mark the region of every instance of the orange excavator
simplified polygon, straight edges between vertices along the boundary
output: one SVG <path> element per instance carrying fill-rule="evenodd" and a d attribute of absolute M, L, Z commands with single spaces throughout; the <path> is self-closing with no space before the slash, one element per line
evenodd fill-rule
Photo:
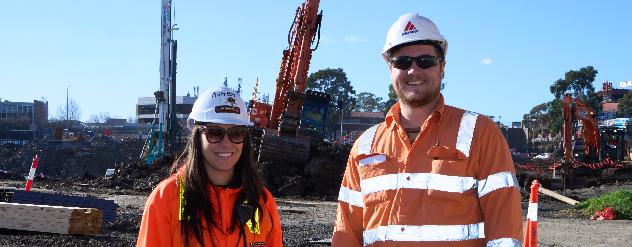
<path fill-rule="evenodd" d="M 563 106 L 563 117 L 564 121 L 563 128 L 563 132 L 564 162 L 573 163 L 577 160 L 585 163 L 598 161 L 600 157 L 600 135 L 596 119 L 596 115 L 593 109 L 588 106 L 579 99 L 566 94 L 562 100 Z M 576 132 L 578 120 L 581 121 L 581 128 Z"/>
<path fill-rule="evenodd" d="M 250 105 L 250 114 L 251 120 L 262 133 L 255 133 L 255 145 L 259 146 L 259 160 L 278 160 L 292 162 L 305 162 L 310 158 L 311 135 L 305 134 L 324 131 L 326 115 L 329 102 L 329 95 L 313 91 L 307 90 L 307 75 L 312 53 L 318 46 L 320 35 L 320 29 L 322 17 L 322 11 L 318 14 L 319 0 L 307 0 L 297 8 L 295 17 L 288 34 L 288 48 L 284 50 L 276 83 L 276 89 L 273 104 L 270 105 L 259 101 L 254 93 Z M 262 136 L 259 140 L 256 135 Z"/>

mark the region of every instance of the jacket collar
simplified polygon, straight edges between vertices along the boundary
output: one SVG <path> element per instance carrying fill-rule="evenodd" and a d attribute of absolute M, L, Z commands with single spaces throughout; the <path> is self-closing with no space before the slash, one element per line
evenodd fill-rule
<path fill-rule="evenodd" d="M 385 120 L 386 124 L 390 126 L 393 122 L 394 121 L 397 125 L 401 125 L 400 117 L 401 115 L 401 106 L 399 101 L 394 105 L 393 105 L 387 114 Z M 433 115 L 434 114 L 438 114 L 438 117 L 441 117 L 443 115 L 445 108 L 445 104 L 443 95 L 440 92 L 439 99 L 439 100 L 434 110 L 430 113 L 429 117 Z M 421 126 L 423 122 L 418 124 Z"/>

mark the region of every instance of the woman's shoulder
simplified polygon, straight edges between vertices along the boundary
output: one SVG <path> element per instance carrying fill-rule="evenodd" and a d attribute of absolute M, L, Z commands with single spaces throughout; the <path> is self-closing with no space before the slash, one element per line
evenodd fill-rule
<path fill-rule="evenodd" d="M 269 190 L 265 187 L 263 187 L 261 193 L 261 198 L 263 202 L 263 204 L 267 206 L 274 205 L 275 208 L 276 206 L 276 201 L 274 197 Z"/>
<path fill-rule="evenodd" d="M 178 182 L 179 184 L 178 178 L 176 175 L 172 175 L 162 181 L 155 187 L 150 196 L 151 198 L 164 199 L 173 198 L 171 197 L 177 196 L 178 190 Z"/>

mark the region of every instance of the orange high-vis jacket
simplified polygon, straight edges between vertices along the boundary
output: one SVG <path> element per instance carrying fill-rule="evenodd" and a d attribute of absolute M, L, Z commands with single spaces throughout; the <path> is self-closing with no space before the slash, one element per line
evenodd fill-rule
<path fill-rule="evenodd" d="M 520 246 L 522 227 L 520 196 L 512 159 L 506 142 L 501 132 L 492 120 L 484 116 L 446 105 L 441 95 L 438 105 L 421 126 L 419 134 L 412 145 L 400 122 L 400 104 L 394 104 L 384 122 L 365 131 L 352 148 L 340 190 L 338 207 L 332 242 L 333 246 Z"/>
<path fill-rule="evenodd" d="M 177 176 L 172 176 L 159 184 L 150 195 L 146 202 L 136 246 L 149 247 L 160 247 L 183 246 L 183 236 L 181 236 L 181 227 L 179 219 L 179 189 Z M 218 210 L 213 210 L 213 217 L 218 223 L 218 227 L 213 227 L 210 233 L 204 226 L 204 244 L 200 245 L 191 232 L 189 239 L 191 246 L 243 246 L 243 237 L 240 238 L 240 231 L 238 223 L 234 231 L 228 232 L 231 225 L 234 204 L 241 188 L 224 188 L 217 186 L 209 186 L 209 190 L 212 207 Z M 260 207 L 259 214 L 259 228 L 244 226 L 243 230 L 246 236 L 246 246 L 253 247 L 271 246 L 275 247 L 282 246 L 282 232 L 275 199 L 268 190 L 263 188 L 259 202 Z M 211 243 L 211 232 L 213 238 Z M 206 226 L 204 219 L 203 225 Z"/>

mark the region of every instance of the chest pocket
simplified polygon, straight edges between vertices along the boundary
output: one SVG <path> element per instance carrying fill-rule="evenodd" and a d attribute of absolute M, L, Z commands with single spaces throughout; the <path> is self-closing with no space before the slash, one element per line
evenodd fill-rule
<path fill-rule="evenodd" d="M 368 208 L 388 201 L 396 185 L 396 180 L 393 180 L 393 176 L 397 176 L 399 166 L 396 159 L 385 154 L 379 153 L 372 153 L 359 156 L 358 164 L 358 168 L 361 181 L 360 184 L 361 190 L 363 197 L 364 205 Z"/>
<path fill-rule="evenodd" d="M 468 164 L 469 160 L 467 156 L 459 150 L 455 148 L 444 146 L 435 146 L 430 148 L 427 153 L 428 157 L 432 158 L 432 164 L 431 173 L 452 176 L 467 176 Z"/>
<path fill-rule="evenodd" d="M 431 174 L 436 174 L 441 175 L 437 182 L 436 186 L 428 189 L 428 195 L 433 198 L 441 197 L 446 200 L 454 197 L 445 192 L 452 192 L 460 193 L 464 196 L 475 196 L 477 192 L 476 187 L 476 181 L 471 173 L 469 159 L 459 150 L 454 148 L 443 146 L 434 146 L 428 152 L 428 156 L 432 158 Z"/>

